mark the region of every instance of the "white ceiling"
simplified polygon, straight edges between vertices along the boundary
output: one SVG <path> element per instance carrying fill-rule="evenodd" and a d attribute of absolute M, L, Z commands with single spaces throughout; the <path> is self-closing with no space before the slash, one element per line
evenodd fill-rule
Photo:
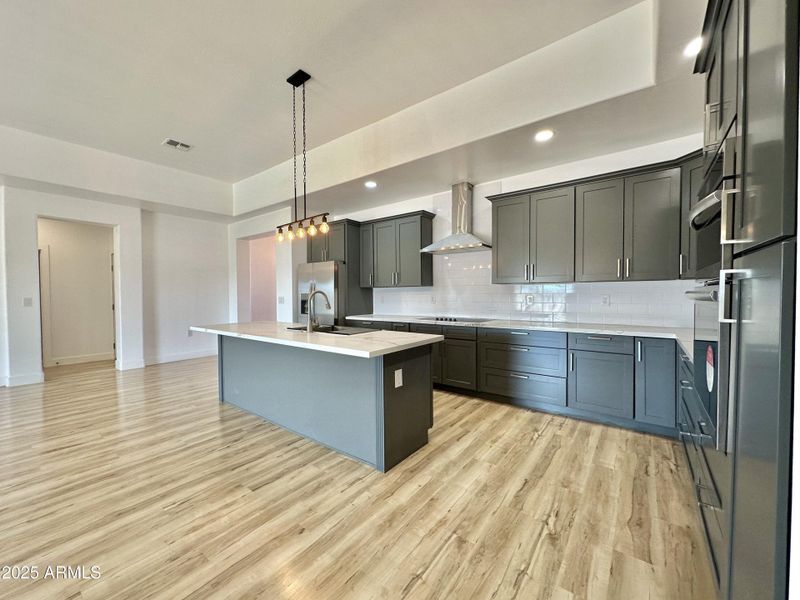
<path fill-rule="evenodd" d="M 335 2 L 242 0 L 230 1 L 157 0 L 119 1 L 4 0 L 0 5 L 0 71 L 4 85 L 0 98 L 0 124 L 232 182 L 287 160 L 291 155 L 290 103 L 291 89 L 284 79 L 298 67 L 309 71 L 314 78 L 309 84 L 309 144 L 314 148 L 530 53 L 632 5 L 639 0 L 508 0 L 490 3 L 483 0 L 339 0 Z M 659 3 L 658 77 L 664 81 L 688 72 L 679 57 L 681 46 L 699 31 L 704 0 L 673 0 Z M 196 146 L 184 154 L 159 145 L 168 135 Z M 679 134 L 696 121 L 694 114 L 673 128 Z M 582 148 L 578 139 L 577 155 L 597 145 L 594 141 Z M 686 76 L 686 93 L 697 94 Z"/>

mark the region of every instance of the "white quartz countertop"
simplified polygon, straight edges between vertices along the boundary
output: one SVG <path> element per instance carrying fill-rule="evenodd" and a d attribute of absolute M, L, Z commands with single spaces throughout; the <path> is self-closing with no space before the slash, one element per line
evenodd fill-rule
<path fill-rule="evenodd" d="M 598 334 L 673 339 L 677 340 L 685 353 L 692 357 L 692 350 L 693 330 L 689 328 L 677 328 L 633 325 L 568 323 L 541 323 L 529 321 L 495 319 L 474 321 L 468 316 L 458 317 L 461 321 L 452 322 L 444 321 L 436 321 L 433 317 L 401 315 L 386 315 L 369 314 L 348 316 L 347 320 L 362 321 L 412 323 L 487 328 L 531 330 L 552 331 L 574 333 Z"/>
<path fill-rule="evenodd" d="M 262 321 L 247 323 L 231 323 L 190 327 L 191 331 L 239 338 L 274 344 L 346 355 L 362 358 L 372 358 L 420 346 L 437 343 L 445 339 L 440 335 L 387 331 L 374 331 L 353 335 L 347 335 L 289 330 L 288 327 L 301 325 L 296 323 Z"/>

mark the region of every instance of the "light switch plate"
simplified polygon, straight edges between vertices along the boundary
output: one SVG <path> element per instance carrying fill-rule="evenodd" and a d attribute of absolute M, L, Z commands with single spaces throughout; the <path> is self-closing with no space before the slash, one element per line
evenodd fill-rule
<path fill-rule="evenodd" d="M 398 369 L 394 371 L 394 386 L 395 388 L 399 388 L 403 386 L 403 371 L 402 369 Z"/>
<path fill-rule="evenodd" d="M 33 298 L 31 297 L 24 297 L 23 300 L 23 307 L 32 307 L 33 305 Z"/>
<path fill-rule="evenodd" d="M 278 299 L 278 304 L 283 305 L 284 303 L 284 296 L 279 296 Z"/>

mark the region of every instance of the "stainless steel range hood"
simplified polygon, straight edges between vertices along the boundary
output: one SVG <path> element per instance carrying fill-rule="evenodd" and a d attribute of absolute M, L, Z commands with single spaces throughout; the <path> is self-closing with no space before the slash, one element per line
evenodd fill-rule
<path fill-rule="evenodd" d="M 466 182 L 461 182 L 452 186 L 452 234 L 423 248 L 421 252 L 436 254 L 447 254 L 490 250 L 491 246 L 472 234 L 473 184 Z"/>

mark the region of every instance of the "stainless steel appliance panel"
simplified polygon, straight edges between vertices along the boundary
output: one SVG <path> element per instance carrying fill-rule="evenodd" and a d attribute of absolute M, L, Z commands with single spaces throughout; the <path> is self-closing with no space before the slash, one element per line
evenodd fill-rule
<path fill-rule="evenodd" d="M 334 261 L 327 262 L 309 263 L 298 265 L 297 285 L 298 289 L 298 320 L 302 323 L 307 323 L 310 310 L 308 299 L 312 289 L 320 290 L 328 296 L 331 305 L 330 309 L 326 308 L 324 299 L 319 294 L 314 299 L 314 311 L 319 325 L 333 325 L 339 323 L 343 317 L 340 313 L 340 307 L 344 305 L 343 293 L 339 284 L 343 276 L 343 265 Z"/>

